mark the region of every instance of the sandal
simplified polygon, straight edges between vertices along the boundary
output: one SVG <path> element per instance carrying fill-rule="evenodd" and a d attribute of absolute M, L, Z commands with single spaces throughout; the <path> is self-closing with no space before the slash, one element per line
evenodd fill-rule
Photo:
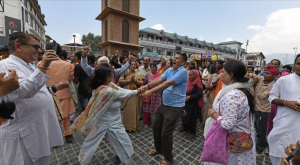
<path fill-rule="evenodd" d="M 162 152 L 158 152 L 156 149 L 152 149 L 148 152 L 148 156 L 149 155 L 153 156 L 161 153 Z"/>
<path fill-rule="evenodd" d="M 165 159 L 164 159 L 158 164 L 161 165 L 170 165 L 174 164 L 174 161 L 172 161 L 172 162 Z"/>

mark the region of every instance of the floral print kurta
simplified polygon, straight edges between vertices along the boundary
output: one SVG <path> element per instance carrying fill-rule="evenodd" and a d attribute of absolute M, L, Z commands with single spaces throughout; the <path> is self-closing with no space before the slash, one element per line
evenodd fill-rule
<path fill-rule="evenodd" d="M 158 108 L 162 101 L 161 96 L 162 98 L 162 93 L 163 92 L 159 91 L 155 93 L 154 93 L 150 96 L 151 102 L 150 104 L 146 103 L 143 103 L 143 112 L 146 112 L 155 113 L 157 108 Z M 150 74 L 145 75 L 145 78 L 144 83 L 147 84 L 151 82 L 154 76 L 149 73 Z"/>
<path fill-rule="evenodd" d="M 228 131 L 228 134 L 234 132 L 243 132 L 250 133 L 251 131 L 251 136 L 254 141 L 255 138 L 254 133 L 253 121 L 249 114 L 250 112 L 250 108 L 248 104 L 248 100 L 246 96 L 241 90 L 233 89 L 226 93 L 220 100 L 216 105 L 215 110 L 220 116 L 217 120 L 223 119 L 221 122 L 221 126 Z M 240 153 L 233 153 L 228 149 L 229 158 L 227 165 L 256 165 L 256 158 L 255 145 L 254 145 L 252 149 L 248 151 Z M 211 165 L 217 163 L 204 163 Z M 253 144 L 255 143 L 253 140 Z"/>

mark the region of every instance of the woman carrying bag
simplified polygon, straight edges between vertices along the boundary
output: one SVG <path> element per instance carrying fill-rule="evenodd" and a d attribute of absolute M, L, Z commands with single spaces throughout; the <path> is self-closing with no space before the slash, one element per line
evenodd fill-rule
<path fill-rule="evenodd" d="M 247 83 L 248 79 L 245 77 L 246 73 L 246 68 L 244 64 L 238 61 L 234 60 L 229 60 L 224 66 L 222 73 L 222 80 L 226 87 L 221 90 L 218 94 L 213 104 L 213 109 L 209 109 L 208 114 L 212 118 L 217 121 L 209 132 L 208 132 L 205 143 L 204 150 L 199 161 L 203 161 L 207 165 L 218 164 L 216 163 L 211 163 L 216 161 L 207 157 L 208 153 L 213 150 L 212 148 L 216 149 L 216 154 L 221 148 L 216 148 L 214 143 L 207 143 L 207 141 L 219 140 L 224 142 L 228 145 L 224 146 L 227 150 L 228 156 L 226 163 L 219 163 L 223 164 L 232 165 L 256 164 L 256 159 L 254 143 L 254 137 L 255 139 L 253 120 L 252 116 L 254 112 L 254 98 L 247 89 Z M 218 122 L 221 128 L 227 131 L 227 134 L 221 138 L 219 137 L 208 137 L 217 126 Z"/>

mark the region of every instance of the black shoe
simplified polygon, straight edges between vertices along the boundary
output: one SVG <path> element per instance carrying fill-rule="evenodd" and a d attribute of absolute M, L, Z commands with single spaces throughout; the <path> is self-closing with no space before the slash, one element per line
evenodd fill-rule
<path fill-rule="evenodd" d="M 67 135 L 66 137 L 65 135 L 66 143 L 71 143 L 73 140 L 73 135 Z"/>

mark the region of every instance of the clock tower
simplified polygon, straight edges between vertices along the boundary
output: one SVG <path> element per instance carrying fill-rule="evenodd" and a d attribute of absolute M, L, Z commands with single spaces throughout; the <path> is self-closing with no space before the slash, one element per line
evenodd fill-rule
<path fill-rule="evenodd" d="M 138 55 L 139 49 L 143 48 L 143 46 L 139 45 L 139 22 L 140 22 L 146 19 L 139 16 L 140 10 L 140 0 L 102 0 L 102 11 L 96 19 L 102 21 L 102 44 L 98 45 L 102 47 L 102 55 L 109 56 L 113 55 L 116 50 L 123 56 L 128 56 L 129 52 Z"/>

